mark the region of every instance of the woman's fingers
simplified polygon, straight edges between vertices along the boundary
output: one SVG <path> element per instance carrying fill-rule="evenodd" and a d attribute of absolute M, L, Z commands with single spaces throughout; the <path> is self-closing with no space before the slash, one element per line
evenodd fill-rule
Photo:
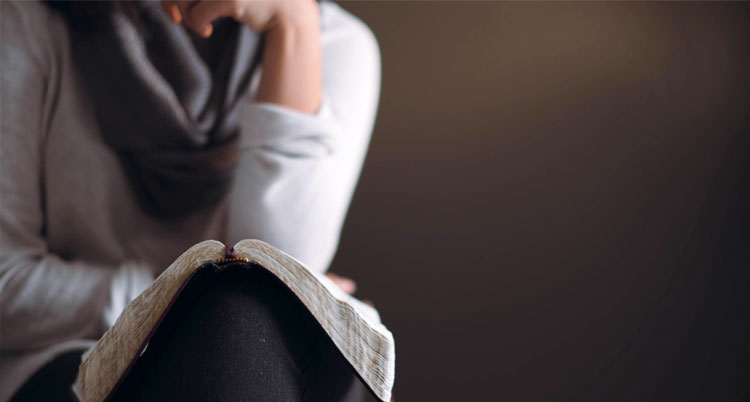
<path fill-rule="evenodd" d="M 178 9 L 181 16 L 181 21 L 183 25 L 191 31 L 199 35 L 203 36 L 203 32 L 201 32 L 195 24 L 191 21 L 190 14 L 191 8 L 195 5 L 195 1 L 191 0 L 172 0 Z"/>
<path fill-rule="evenodd" d="M 199 1 L 191 0 L 168 0 L 175 6 L 165 9 L 174 22 L 181 20 L 184 26 L 193 32 L 200 36 L 207 37 L 211 35 L 213 30 L 212 21 L 223 16 L 233 16 L 235 8 L 234 2 L 228 1 L 204 0 Z M 171 17 L 175 12 L 181 17 L 176 18 Z M 165 7 L 164 1 L 161 6 Z"/>
<path fill-rule="evenodd" d="M 193 32 L 204 37 L 210 36 L 213 29 L 211 22 L 217 18 L 223 16 L 230 16 L 233 8 L 232 3 L 208 0 L 209 1 L 181 0 L 161 0 L 161 7 L 173 23 L 182 23 Z"/>
<path fill-rule="evenodd" d="M 355 292 L 357 287 L 355 282 L 352 279 L 340 276 L 329 272 L 330 273 L 326 273 L 326 276 L 337 285 L 340 289 L 346 293 L 351 295 Z"/>
<path fill-rule="evenodd" d="M 232 2 L 209 0 L 203 0 L 195 3 L 190 10 L 189 18 L 191 22 L 196 28 L 196 32 L 200 33 L 205 37 L 209 36 L 212 32 L 212 26 L 211 22 L 220 17 L 225 16 L 233 16 L 235 7 Z"/>
<path fill-rule="evenodd" d="M 174 23 L 181 23 L 189 30 L 201 36 L 206 37 L 210 36 L 213 30 L 212 21 L 224 16 L 233 18 L 258 32 L 265 32 L 281 21 L 302 21 L 306 19 L 306 15 L 312 10 L 317 14 L 317 9 L 312 6 L 315 2 L 304 0 L 295 3 L 289 0 L 162 0 L 161 5 L 164 11 Z"/>
<path fill-rule="evenodd" d="M 171 0 L 161 0 L 161 6 L 163 10 L 167 15 L 173 23 L 179 23 L 182 19 L 179 9 L 175 2 Z"/>
<path fill-rule="evenodd" d="M 198 3 L 194 0 L 162 0 L 161 6 L 175 24 L 181 22 L 185 27 L 196 34 L 205 37 L 211 36 L 212 31 L 212 25 L 196 22 L 192 16 L 192 11 Z"/>

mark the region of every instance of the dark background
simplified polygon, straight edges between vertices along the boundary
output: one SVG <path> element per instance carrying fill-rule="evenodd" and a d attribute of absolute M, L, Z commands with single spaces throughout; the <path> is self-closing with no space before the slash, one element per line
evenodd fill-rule
<path fill-rule="evenodd" d="M 350 210 L 333 270 L 357 278 L 361 297 L 373 299 L 396 338 L 397 358 L 396 401 L 457 401 L 480 400 L 541 401 L 735 401 L 750 399 L 750 236 L 748 232 L 750 128 L 750 4 L 740 3 L 625 3 L 371 2 L 340 3 L 370 25 L 380 42 L 383 66 L 381 105 L 368 158 Z"/>

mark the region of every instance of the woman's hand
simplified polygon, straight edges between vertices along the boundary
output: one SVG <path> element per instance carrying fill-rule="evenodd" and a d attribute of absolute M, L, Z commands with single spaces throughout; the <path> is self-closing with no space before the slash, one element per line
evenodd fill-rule
<path fill-rule="evenodd" d="M 333 273 L 329 272 L 324 275 L 332 281 L 342 290 L 349 295 L 353 295 L 356 291 L 357 287 L 356 283 L 351 278 L 343 277 Z M 362 300 L 362 302 L 374 308 L 374 304 L 369 300 Z"/>
<path fill-rule="evenodd" d="M 210 36 L 213 30 L 211 22 L 220 17 L 231 17 L 258 32 L 267 32 L 279 25 L 290 24 L 298 25 L 309 24 L 317 25 L 317 7 L 314 1 L 310 0 L 225 0 L 221 1 L 213 0 L 162 0 L 161 6 L 174 23 L 182 22 L 187 28 L 199 35 L 206 37 Z"/>
<path fill-rule="evenodd" d="M 355 292 L 357 287 L 355 282 L 352 279 L 340 276 L 330 272 L 324 274 L 333 282 L 343 291 L 351 296 Z"/>
<path fill-rule="evenodd" d="M 210 36 L 213 30 L 211 22 L 220 17 L 231 17 L 257 31 L 265 34 L 265 45 L 263 57 L 263 71 L 256 97 L 256 101 L 273 103 L 291 108 L 311 115 L 318 110 L 322 96 L 322 54 L 320 37 L 319 14 L 317 3 L 313 0 L 162 0 L 162 7 L 175 24 L 181 22 L 189 29 L 199 35 L 206 37 Z"/>

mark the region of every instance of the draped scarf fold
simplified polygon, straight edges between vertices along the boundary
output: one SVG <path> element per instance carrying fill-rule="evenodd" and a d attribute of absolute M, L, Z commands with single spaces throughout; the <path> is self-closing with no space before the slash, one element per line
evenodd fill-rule
<path fill-rule="evenodd" d="M 71 46 L 75 62 L 92 97 L 96 115 L 104 140 L 117 154 L 132 188 L 143 210 L 151 216 L 164 219 L 178 218 L 219 202 L 229 191 L 239 154 L 239 106 L 247 92 L 253 72 L 260 60 L 262 37 L 234 20 L 226 18 L 215 21 L 212 37 L 202 38 L 192 35 L 181 25 L 173 24 L 163 12 L 157 1 L 139 1 L 128 5 L 131 14 L 124 12 L 122 7 L 110 6 L 101 14 L 95 29 L 71 29 Z"/>

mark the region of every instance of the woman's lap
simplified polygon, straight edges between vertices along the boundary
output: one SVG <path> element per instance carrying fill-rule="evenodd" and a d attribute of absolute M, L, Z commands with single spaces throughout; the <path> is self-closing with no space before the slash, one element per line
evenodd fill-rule
<path fill-rule="evenodd" d="M 366 391 L 354 371 L 310 313 L 291 291 L 275 277 L 260 267 L 247 268 L 238 265 L 227 267 L 219 272 L 208 269 L 201 270 L 190 280 L 151 339 L 148 347 L 129 372 L 113 397 L 113 401 L 180 400 L 185 401 L 360 401 Z"/>

